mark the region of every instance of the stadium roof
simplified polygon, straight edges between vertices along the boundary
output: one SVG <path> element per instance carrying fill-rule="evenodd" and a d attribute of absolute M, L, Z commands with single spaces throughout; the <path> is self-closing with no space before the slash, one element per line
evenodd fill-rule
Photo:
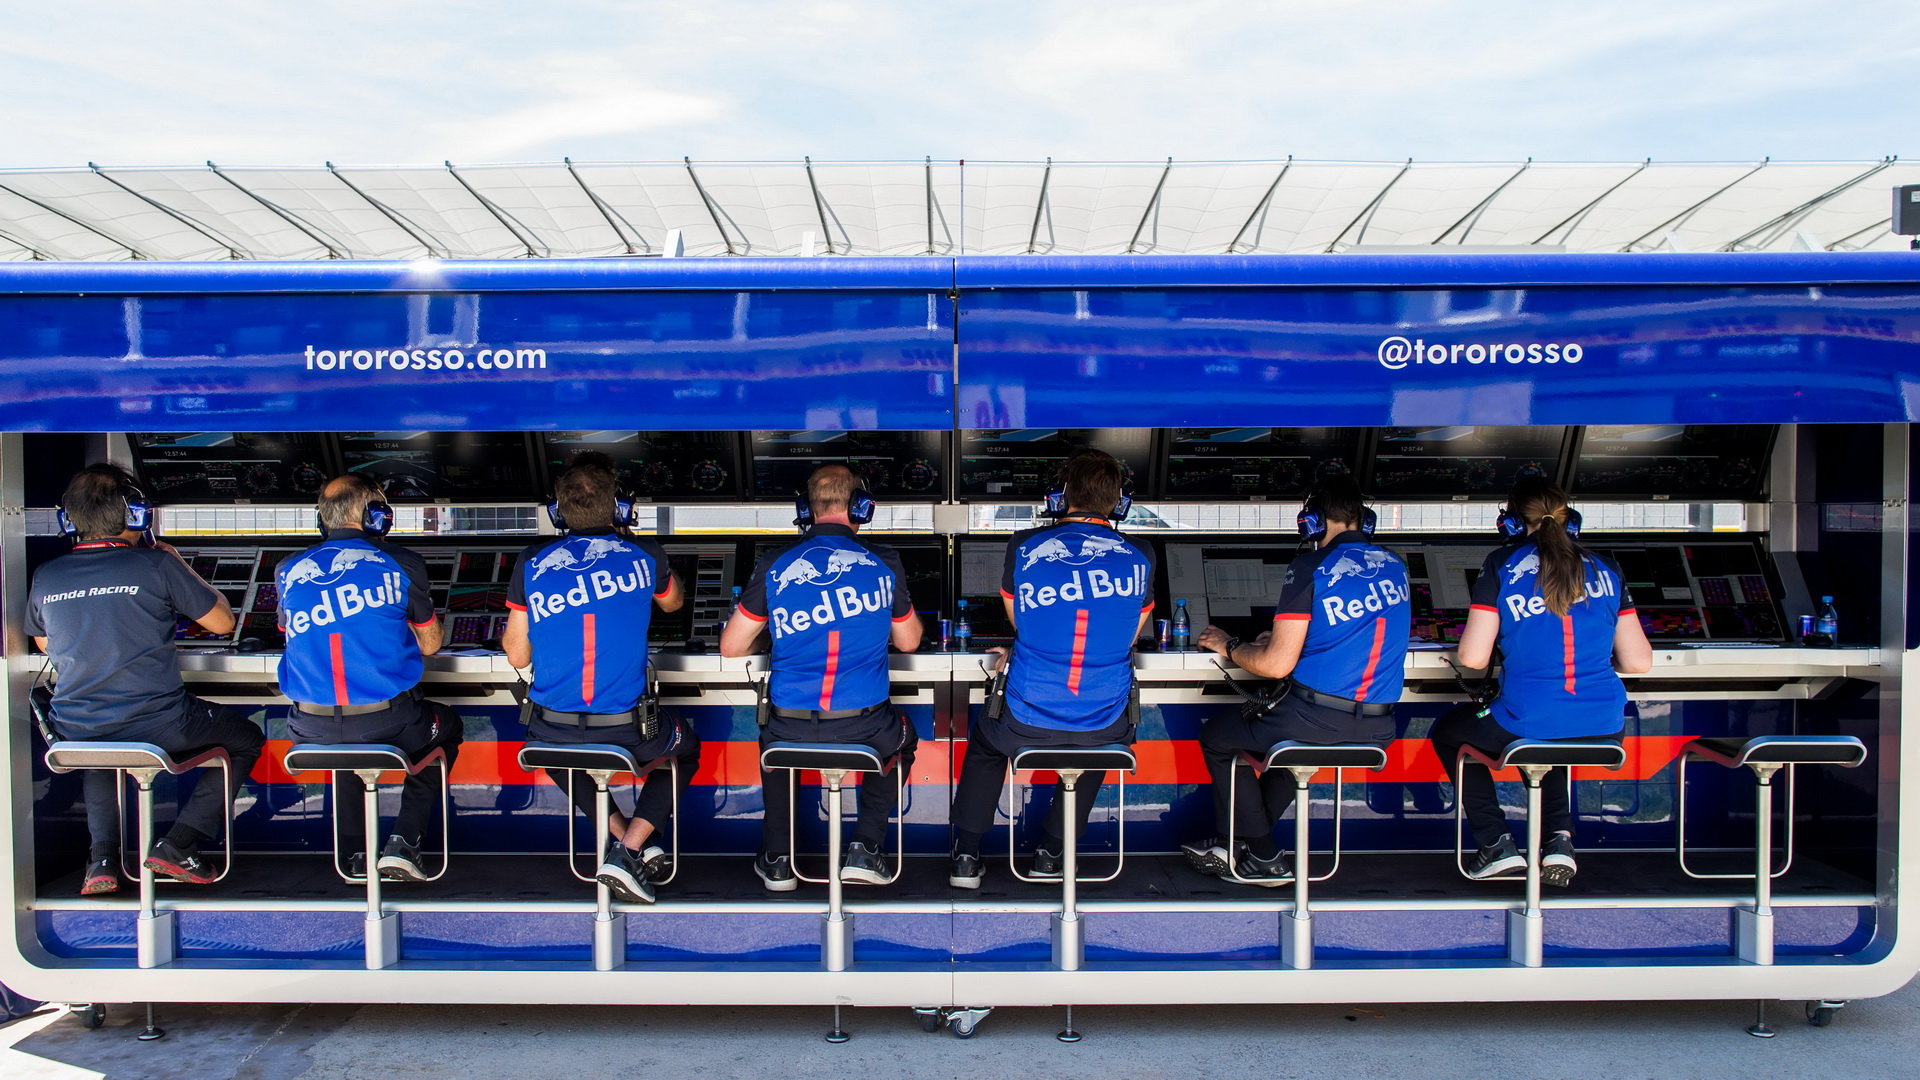
<path fill-rule="evenodd" d="M 1110 163 L 982 162 L 555 163 L 510 165 L 134 168 L 98 167 L 0 171 L 0 260 L 258 260 L 686 256 L 1326 253 L 1349 251 L 1636 251 L 1885 250 L 1907 246 L 1889 232 L 1891 186 L 1920 182 L 1920 164 L 1890 158 L 1869 161 L 1603 164 L 1278 161 Z"/>

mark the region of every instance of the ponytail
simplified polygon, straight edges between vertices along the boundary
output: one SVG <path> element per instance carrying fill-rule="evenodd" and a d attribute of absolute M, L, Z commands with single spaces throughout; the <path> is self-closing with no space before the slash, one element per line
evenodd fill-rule
<path fill-rule="evenodd" d="M 1548 610 L 1557 616 L 1565 616 L 1574 604 L 1585 599 L 1586 555 L 1566 530 L 1568 500 L 1565 492 L 1543 479 L 1521 480 L 1509 500 L 1508 509 L 1529 525 L 1537 526 L 1532 536 L 1539 557 L 1538 590 Z"/>

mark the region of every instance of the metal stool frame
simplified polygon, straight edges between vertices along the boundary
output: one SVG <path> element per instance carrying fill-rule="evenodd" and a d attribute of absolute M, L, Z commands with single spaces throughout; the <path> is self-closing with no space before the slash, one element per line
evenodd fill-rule
<path fill-rule="evenodd" d="M 1244 751 L 1237 760 L 1229 778 L 1230 805 L 1237 805 L 1237 778 L 1243 765 L 1251 769 L 1258 779 L 1268 768 L 1286 768 L 1295 780 L 1295 873 L 1297 879 L 1308 862 L 1310 817 L 1305 809 L 1311 778 L 1324 769 L 1333 768 L 1335 790 L 1333 824 L 1332 866 L 1322 875 L 1305 877 L 1311 883 L 1324 882 L 1337 873 L 1342 857 L 1342 804 L 1339 795 L 1346 768 L 1363 768 L 1377 773 L 1387 765 L 1386 749 L 1370 744 L 1314 744 L 1288 740 L 1270 747 L 1264 760 Z M 1371 758 L 1377 756 L 1378 764 L 1332 765 L 1314 764 L 1290 765 L 1274 762 L 1275 757 L 1303 748 L 1350 752 Z M 1230 820 L 1227 839 L 1230 858 L 1237 844 L 1236 824 Z M 1250 882 L 1237 874 L 1237 867 L 1229 866 L 1229 879 L 1244 883 Z"/>
<path fill-rule="evenodd" d="M 1062 872 L 1062 909 L 1052 917 L 1052 950 L 1055 969 L 1066 971 L 1080 971 L 1084 961 L 1083 921 L 1077 906 L 1078 872 L 1077 784 L 1081 776 L 1093 767 L 1072 768 L 1071 757 L 1076 754 L 1104 754 L 1113 759 L 1099 770 L 1120 773 L 1120 819 L 1119 854 L 1114 872 L 1102 878 L 1085 879 L 1087 884 L 1116 880 L 1124 866 L 1124 788 L 1126 775 L 1137 767 L 1137 759 L 1130 745 L 1112 744 L 1094 747 L 1019 747 L 1009 758 L 1009 772 L 1055 771 L 1062 784 L 1063 863 Z M 1009 808 L 1009 865 L 1016 877 L 1026 882 L 1045 881 L 1019 872 L 1013 861 L 1013 814 Z M 1062 760 L 1049 763 L 1048 757 L 1061 754 Z"/>
<path fill-rule="evenodd" d="M 849 773 L 893 772 L 896 782 L 896 850 L 893 872 L 881 885 L 896 882 L 904 868 L 904 815 L 897 810 L 904 793 L 904 774 L 898 766 L 898 754 L 883 759 L 872 747 L 857 743 L 813 743 L 781 741 L 768 743 L 761 751 L 761 769 L 781 769 L 795 774 L 789 786 L 789 857 L 793 859 L 793 873 L 798 880 L 829 886 L 828 910 L 824 918 L 822 946 L 823 964 L 828 971 L 843 971 L 851 966 L 853 947 L 852 920 L 844 911 L 844 883 L 839 879 L 843 823 L 841 791 Z M 818 771 L 828 791 L 828 875 L 816 878 L 800 872 L 795 854 L 797 826 L 794 819 L 800 771 Z M 844 755 L 860 759 L 861 768 L 843 767 L 821 767 L 804 759 L 811 755 L 826 757 Z M 785 764 L 769 763 L 786 755 L 798 755 L 800 760 Z"/>

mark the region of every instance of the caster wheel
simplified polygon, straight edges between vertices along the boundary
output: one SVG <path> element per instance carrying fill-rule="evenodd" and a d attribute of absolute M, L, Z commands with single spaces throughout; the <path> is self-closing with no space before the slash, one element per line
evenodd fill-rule
<path fill-rule="evenodd" d="M 91 1004 L 75 1010 L 79 1016 L 83 1027 L 90 1030 L 99 1028 L 103 1025 L 106 1015 L 105 1007 L 101 1004 Z"/>
<path fill-rule="evenodd" d="M 956 1038 L 967 1039 L 973 1038 L 977 1031 L 977 1027 L 974 1021 L 957 1018 L 950 1024 L 952 1033 Z"/>
<path fill-rule="evenodd" d="M 1809 1002 L 1806 1006 L 1806 1020 L 1813 1027 L 1825 1027 L 1831 1024 L 1837 1011 L 1836 1007 L 1816 1002 Z"/>
<path fill-rule="evenodd" d="M 929 1034 L 935 1033 L 942 1027 L 943 1019 L 939 1009 L 922 1009 L 916 1008 L 914 1011 L 915 1017 L 922 1031 Z"/>

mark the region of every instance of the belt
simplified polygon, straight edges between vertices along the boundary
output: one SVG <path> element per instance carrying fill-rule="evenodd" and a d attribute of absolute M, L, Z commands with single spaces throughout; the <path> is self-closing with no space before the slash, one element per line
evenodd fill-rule
<path fill-rule="evenodd" d="M 775 716 L 786 719 L 819 721 L 852 718 L 866 714 L 879 706 L 871 706 L 866 708 L 841 710 L 789 710 L 776 707 L 772 710 Z"/>
<path fill-rule="evenodd" d="M 389 710 L 399 703 L 412 698 L 412 693 L 407 693 L 383 702 L 359 705 L 320 705 L 294 701 L 294 707 L 308 714 L 321 717 L 336 716 L 360 716 Z"/>
<path fill-rule="evenodd" d="M 1392 714 L 1395 706 L 1391 703 L 1368 703 L 1315 691 L 1297 682 L 1292 685 L 1292 692 L 1311 704 L 1343 711 L 1358 716 L 1382 716 Z"/>
<path fill-rule="evenodd" d="M 540 709 L 542 718 L 554 722 L 570 724 L 587 728 L 631 726 L 637 722 L 637 708 L 615 713 L 575 713 L 549 709 L 543 706 Z"/>

